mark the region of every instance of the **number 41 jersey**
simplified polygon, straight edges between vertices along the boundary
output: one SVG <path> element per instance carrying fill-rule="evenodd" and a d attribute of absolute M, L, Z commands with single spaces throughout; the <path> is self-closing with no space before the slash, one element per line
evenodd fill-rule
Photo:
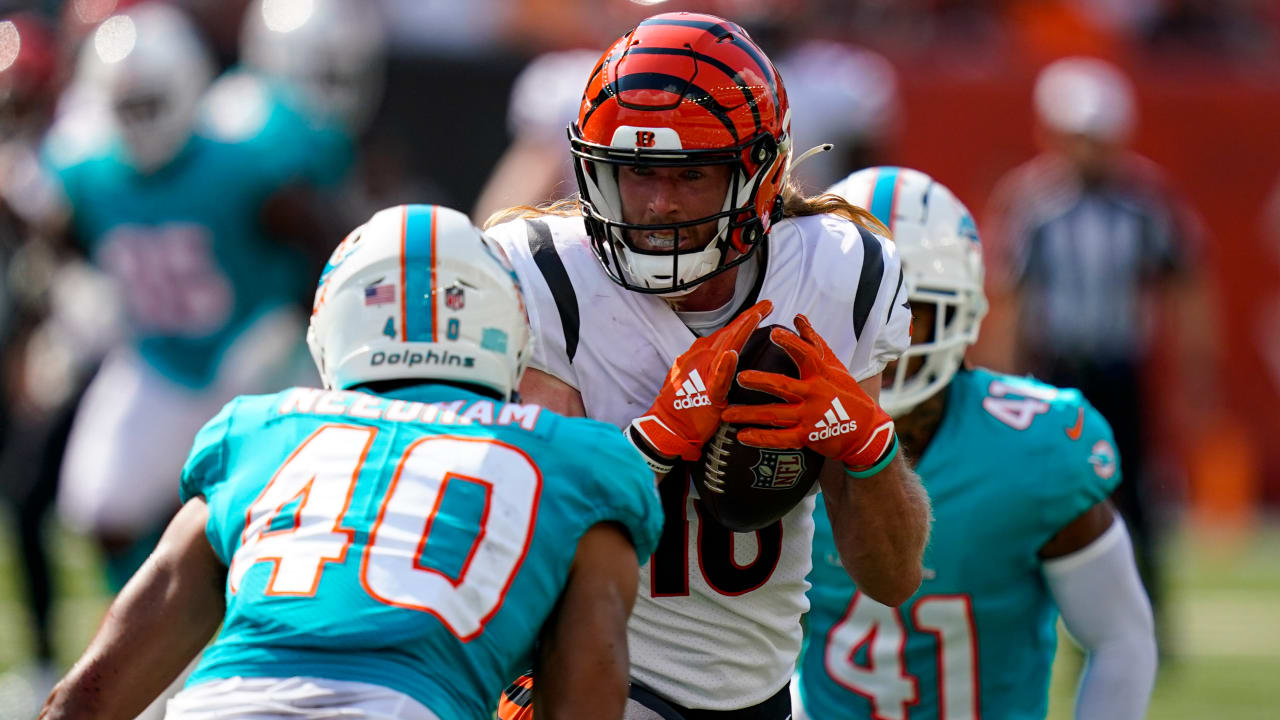
<path fill-rule="evenodd" d="M 594 524 L 613 521 L 628 530 L 642 563 L 654 551 L 663 519 L 651 472 L 637 452 L 610 426 L 584 419 L 560 417 L 537 406 L 499 403 L 447 386 L 418 386 L 381 395 L 301 388 L 234 400 L 199 433 L 181 481 L 182 500 L 203 494 L 211 511 L 206 531 L 213 549 L 228 566 L 225 624 L 188 684 L 229 677 L 309 676 L 377 684 L 409 695 L 443 718 L 490 718 L 504 684 L 530 665 L 533 642 L 564 586 L 579 538 Z"/>
<path fill-rule="evenodd" d="M 1044 719 L 1050 670 L 1056 647 L 1056 610 L 1040 571 L 1039 549 L 1058 531 L 1110 494 L 1119 481 L 1119 466 L 1109 425 L 1075 390 L 1061 390 L 1035 381 L 978 370 L 958 372 L 950 384 L 945 417 L 916 467 L 931 498 L 936 519 L 924 558 L 925 578 L 918 592 L 899 608 L 889 608 L 861 595 L 841 567 L 822 502 L 818 504 L 805 643 L 799 670 L 799 692 L 808 717 L 825 720 L 877 717 L 882 720 Z"/>

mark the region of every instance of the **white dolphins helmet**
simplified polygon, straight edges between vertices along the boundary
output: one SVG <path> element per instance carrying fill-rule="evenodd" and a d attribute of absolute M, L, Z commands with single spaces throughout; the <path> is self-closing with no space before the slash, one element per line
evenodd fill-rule
<path fill-rule="evenodd" d="M 306 339 L 326 389 L 346 389 L 365 382 L 414 379 L 467 383 L 493 391 L 502 398 L 512 397 L 532 350 L 532 337 L 518 281 L 506 258 L 461 212 L 433 205 L 403 205 L 381 210 L 352 232 L 338 245 L 321 275 Z"/>
<path fill-rule="evenodd" d="M 241 33 L 241 60 L 256 71 L 293 83 L 303 94 L 314 109 L 334 117 L 354 133 L 360 132 L 371 118 L 381 97 L 385 66 L 385 32 L 375 3 L 370 0 L 255 0 L 246 11 Z"/>
<path fill-rule="evenodd" d="M 167 164 L 187 142 L 195 125 L 199 100 L 213 78 L 214 62 L 206 45 L 186 16 L 172 5 L 146 2 L 105 20 L 84 43 L 78 63 L 76 83 L 82 83 L 94 99 L 104 102 L 119 130 L 130 160 L 138 170 L 149 173 Z"/>
<path fill-rule="evenodd" d="M 891 416 L 900 417 L 947 385 L 959 368 L 966 349 L 977 340 L 979 327 L 988 307 L 983 288 L 983 268 L 980 243 L 972 215 L 950 190 L 920 171 L 895 167 L 874 167 L 855 172 L 827 190 L 869 210 L 891 230 L 901 258 L 908 298 L 912 304 L 930 303 L 936 305 L 936 324 L 930 341 L 912 344 L 899 359 L 893 378 L 886 377 L 879 403 Z M 909 360 L 914 357 L 924 357 L 923 366 L 908 377 Z"/>

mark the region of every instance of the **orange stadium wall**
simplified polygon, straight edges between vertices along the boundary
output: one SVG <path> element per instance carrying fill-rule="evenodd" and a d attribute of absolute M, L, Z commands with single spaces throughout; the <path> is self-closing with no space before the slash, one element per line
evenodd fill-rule
<path fill-rule="evenodd" d="M 1249 513 L 1259 500 L 1275 508 L 1280 498 L 1280 236 L 1263 237 L 1262 220 L 1265 201 L 1280 174 L 1280 74 L 1183 59 L 1184 65 L 1126 63 L 1138 91 L 1140 120 L 1133 148 L 1161 165 L 1204 224 L 1207 233 L 1196 264 L 1197 280 L 1205 291 L 1191 299 L 1203 327 L 1190 328 L 1191 351 L 1174 352 L 1179 330 L 1168 318 L 1157 338 L 1157 352 L 1149 378 L 1153 400 L 1149 410 L 1154 467 L 1165 469 L 1162 487 L 1166 500 L 1190 499 L 1195 507 L 1217 515 Z M 925 170 L 950 186 L 980 216 L 995 182 L 1004 172 L 1035 154 L 1030 97 L 1036 66 L 1016 67 L 980 75 L 935 61 L 924 67 L 900 63 L 905 118 L 889 153 L 892 162 Z M 1003 339 L 984 339 L 977 349 L 981 358 L 1009 357 Z"/>

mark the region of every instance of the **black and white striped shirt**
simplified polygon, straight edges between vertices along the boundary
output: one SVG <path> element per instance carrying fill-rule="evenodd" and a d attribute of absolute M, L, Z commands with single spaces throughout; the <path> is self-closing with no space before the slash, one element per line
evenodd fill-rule
<path fill-rule="evenodd" d="M 1128 158 L 1113 180 L 1097 186 L 1086 186 L 1057 159 L 1045 156 L 1014 170 L 998 192 L 1003 219 L 998 225 L 1008 264 L 1009 280 L 1019 289 L 1022 299 L 1019 332 L 1024 349 L 1037 356 L 1105 362 L 1111 360 L 1135 360 L 1143 354 L 1151 334 L 1148 287 L 1182 267 L 1184 233 L 1179 213 L 1145 160 Z"/>

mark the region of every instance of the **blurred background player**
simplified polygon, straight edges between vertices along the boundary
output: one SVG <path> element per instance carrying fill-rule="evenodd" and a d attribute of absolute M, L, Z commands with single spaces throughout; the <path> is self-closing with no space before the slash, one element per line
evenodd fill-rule
<path fill-rule="evenodd" d="M 237 95 L 265 92 L 280 107 L 276 112 L 295 112 L 306 118 L 314 130 L 316 141 L 313 185 L 323 188 L 316 214 L 326 215 L 326 226 L 351 227 L 377 209 L 388 205 L 378 196 L 396 191 L 383 188 L 387 180 L 369 176 L 361 162 L 369 152 L 363 141 L 380 107 L 386 71 L 386 37 L 380 12 L 372 0 L 253 0 L 245 9 L 240 36 L 240 65 L 215 82 L 213 91 Z M 287 131 L 291 124 L 281 122 L 278 126 Z"/>
<path fill-rule="evenodd" d="M 285 81 L 299 90 L 312 110 L 341 125 L 351 134 L 358 135 L 366 128 L 377 110 L 384 82 L 385 40 L 379 12 L 373 2 L 366 1 L 314 0 L 307 2 L 282 2 L 278 0 L 254 0 L 245 11 L 241 40 L 241 61 L 248 68 L 272 78 Z"/>
<path fill-rule="evenodd" d="M 519 205 L 534 205 L 570 195 L 576 187 L 572 158 L 563 152 L 566 129 L 577 116 L 582 97 L 582 88 L 600 57 L 599 49 L 569 49 L 550 52 L 534 58 L 515 79 L 510 95 L 507 124 L 511 141 L 494 168 L 478 198 L 472 215 L 480 222 L 502 209 Z"/>
<path fill-rule="evenodd" d="M 34 644 L 33 662 L 23 669 L 37 694 L 56 677 L 51 620 L 52 578 L 43 524 L 55 497 L 58 470 L 74 397 L 84 378 L 57 372 L 58 363 L 43 351 L 57 262 L 41 239 L 41 223 L 55 194 L 39 165 L 39 144 L 53 112 L 61 75 L 55 38 L 45 19 L 33 13 L 18 13 L 0 21 L 0 492 L 13 511 L 26 606 L 30 609 Z M 30 371 L 44 369 L 39 377 L 50 382 L 28 382 Z"/>
<path fill-rule="evenodd" d="M 235 399 L 199 432 L 181 477 L 182 507 L 153 555 L 124 590 L 86 654 L 51 695 L 41 718 L 130 718 L 202 648 L 221 622 L 222 632 L 204 655 L 186 690 L 169 703 L 167 718 L 342 716 L 488 720 L 504 681 L 533 660 L 547 679 L 538 693 L 555 718 L 620 718 L 627 689 L 626 623 L 636 593 L 637 563 L 648 557 L 660 534 L 662 514 L 650 469 L 613 427 L 510 402 L 530 354 L 532 339 L 516 276 L 478 229 L 457 211 L 435 206 L 402 206 L 380 211 L 338 245 L 320 278 L 307 339 L 327 391 L 307 387 Z M 563 451 L 569 447 L 591 447 L 590 458 Z"/>
<path fill-rule="evenodd" d="M 1184 277 L 1193 226 L 1182 203 L 1169 193 L 1158 167 L 1125 149 L 1137 116 L 1131 82 L 1115 66 L 1096 58 L 1074 57 L 1056 61 L 1040 72 L 1035 82 L 1034 101 L 1042 154 L 1007 174 L 993 194 L 990 226 L 996 265 L 994 284 L 1014 323 L 1015 367 L 1055 386 L 1077 388 L 1113 427 L 1123 470 L 1114 500 L 1131 527 L 1139 566 L 1154 607 L 1159 610 L 1160 587 L 1158 518 L 1161 481 L 1146 466 L 1149 401 L 1144 380 L 1159 312 L 1177 312 L 1176 295 L 1186 295 Z"/>
<path fill-rule="evenodd" d="M 1126 528 L 1106 499 L 1120 480 L 1120 466 L 1108 424 L 1077 391 L 1061 389 L 1032 380 L 962 366 L 964 352 L 976 339 L 986 308 L 981 249 L 972 216 L 948 189 L 919 171 L 882 166 L 855 173 L 831 189 L 852 201 L 866 203 L 895 234 L 914 317 L 912 346 L 886 370 L 881 402 L 896 419 L 899 436 L 931 496 L 935 518 L 922 588 L 898 609 L 883 606 L 858 591 L 841 566 L 824 509 L 818 507 L 805 642 L 798 673 L 797 718 L 901 718 L 918 713 L 947 717 L 1044 718 L 1047 711 L 1050 670 L 1055 654 L 1057 613 L 1088 655 L 1075 702 L 1076 718 L 1143 719 L 1155 677 L 1156 651 L 1150 607 L 1141 586 Z"/>
<path fill-rule="evenodd" d="M 105 20 L 83 44 L 75 82 L 83 99 L 52 129 L 43 152 L 65 198 L 65 233 L 70 243 L 115 279 L 126 308 L 126 339 L 108 354 L 78 409 L 63 466 L 58 508 L 69 526 L 96 536 L 106 552 L 113 585 L 118 588 L 150 549 L 148 542 L 177 508 L 170 482 L 182 464 L 182 452 L 204 420 L 235 394 L 284 384 L 299 376 L 295 360 L 303 331 L 298 301 L 304 292 L 317 223 L 301 216 L 295 196 L 313 175 L 315 138 L 304 121 L 283 130 L 270 124 L 282 116 L 245 103 L 228 109 L 220 97 L 203 98 L 214 71 L 203 41 L 180 10 L 166 4 L 145 3 Z"/>
<path fill-rule="evenodd" d="M 829 40 L 805 40 L 794 44 L 779 58 L 778 69 L 786 84 L 793 111 L 792 129 L 796 148 L 806 149 L 825 143 L 832 143 L 831 151 L 816 153 L 794 167 L 793 178 L 806 191 L 815 193 L 831 185 L 852 169 L 859 169 L 883 162 L 900 114 L 897 73 L 885 57 L 872 50 Z"/>

